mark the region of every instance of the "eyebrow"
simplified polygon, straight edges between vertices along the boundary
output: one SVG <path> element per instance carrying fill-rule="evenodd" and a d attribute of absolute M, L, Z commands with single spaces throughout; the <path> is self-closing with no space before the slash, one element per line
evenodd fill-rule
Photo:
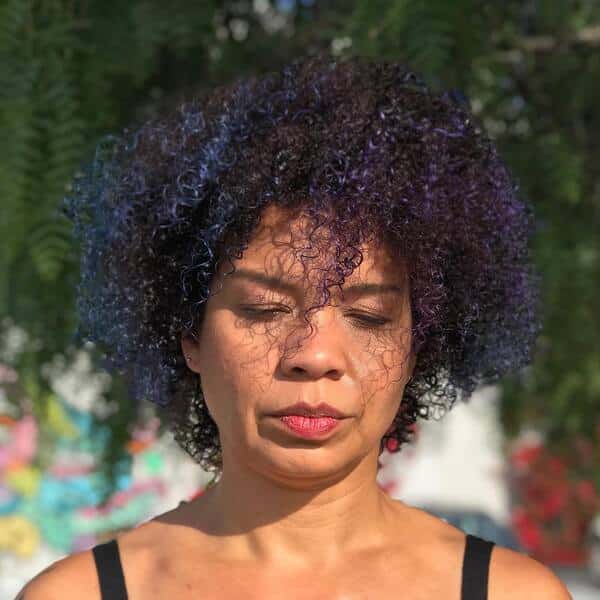
<path fill-rule="evenodd" d="M 296 292 L 298 288 L 292 283 L 264 273 L 243 268 L 237 268 L 234 272 L 228 274 L 228 276 L 237 278 L 246 279 L 253 281 L 268 287 L 292 294 Z M 356 296 L 381 293 L 398 293 L 403 291 L 403 287 L 393 284 L 383 284 L 366 282 L 354 284 L 348 286 L 344 285 L 342 290 L 344 294 L 351 294 Z"/>

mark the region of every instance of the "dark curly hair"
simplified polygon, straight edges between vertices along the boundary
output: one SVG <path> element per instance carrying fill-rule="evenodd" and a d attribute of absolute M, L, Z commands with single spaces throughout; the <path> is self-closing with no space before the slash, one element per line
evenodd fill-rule
<path fill-rule="evenodd" d="M 267 204 L 314 216 L 315 228 L 327 226 L 334 236 L 332 268 L 320 274 L 324 303 L 328 301 L 328 288 L 341 284 L 361 262 L 360 244 L 374 235 L 407 264 L 413 320 L 412 347 L 418 358 L 395 419 L 379 446 L 393 452 L 412 439 L 416 420 L 446 413 L 459 397 L 466 400 L 479 383 L 489 383 L 528 364 L 538 327 L 538 281 L 530 260 L 529 243 L 533 221 L 530 207 L 517 196 L 518 186 L 489 138 L 477 124 L 463 95 L 456 92 L 435 93 L 405 65 L 356 57 L 341 60 L 320 54 L 298 59 L 275 72 L 242 78 L 180 103 L 176 109 L 114 136 L 102 138 L 93 160 L 85 162 L 62 206 L 83 249 L 77 306 L 81 320 L 75 337 L 93 342 L 103 353 L 105 369 L 127 376 L 131 398 L 149 400 L 160 407 L 179 444 L 206 470 L 221 473 L 222 459 L 218 428 L 204 404 L 200 378 L 187 367 L 180 345 L 181 337 L 199 330 L 213 277 L 220 261 L 241 258 Z"/>

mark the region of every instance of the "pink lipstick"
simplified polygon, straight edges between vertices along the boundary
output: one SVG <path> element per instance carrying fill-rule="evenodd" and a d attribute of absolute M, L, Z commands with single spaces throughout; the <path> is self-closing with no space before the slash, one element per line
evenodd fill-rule
<path fill-rule="evenodd" d="M 300 415 L 286 415 L 278 418 L 286 427 L 302 437 L 313 439 L 322 437 L 335 429 L 340 423 L 342 419 L 331 417 L 308 417 Z"/>

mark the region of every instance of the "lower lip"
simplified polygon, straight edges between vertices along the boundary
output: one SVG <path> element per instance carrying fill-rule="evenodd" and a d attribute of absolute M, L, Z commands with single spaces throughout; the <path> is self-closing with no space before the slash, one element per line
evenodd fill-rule
<path fill-rule="evenodd" d="M 286 427 L 302 437 L 309 438 L 321 438 L 336 428 L 340 423 L 342 419 L 330 417 L 307 417 L 296 415 L 286 415 L 278 418 Z"/>

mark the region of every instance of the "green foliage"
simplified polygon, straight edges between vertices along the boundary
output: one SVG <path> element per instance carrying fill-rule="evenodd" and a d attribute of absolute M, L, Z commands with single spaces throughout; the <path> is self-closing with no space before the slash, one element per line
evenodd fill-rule
<path fill-rule="evenodd" d="M 598 52 L 600 7 L 596 2 L 555 1 L 490 3 L 398 0 L 376 7 L 366 0 L 357 2 L 347 30 L 353 37 L 353 51 L 405 60 L 445 87 L 458 86 L 470 97 L 476 113 L 493 136 L 516 175 L 523 195 L 533 204 L 539 225 L 533 245 L 534 257 L 542 276 L 542 310 L 544 327 L 534 363 L 528 371 L 505 382 L 502 420 L 510 435 L 527 423 L 547 430 L 551 445 L 566 446 L 577 432 L 594 440 L 599 430 L 600 325 L 596 300 L 600 293 L 600 164 L 597 158 L 600 114 L 597 108 L 600 85 Z"/>
<path fill-rule="evenodd" d="M 49 391 L 41 369 L 55 354 L 68 354 L 76 324 L 73 299 L 77 280 L 77 249 L 72 246 L 69 228 L 56 209 L 81 161 L 88 159 L 99 136 L 150 116 L 186 95 L 245 73 L 267 71 L 298 55 L 330 47 L 334 54 L 354 53 L 410 63 L 435 86 L 460 89 L 471 98 L 474 112 L 494 137 L 517 176 L 523 194 L 533 203 L 539 224 L 533 250 L 542 275 L 544 329 L 532 368 L 505 383 L 503 421 L 510 434 L 526 422 L 546 428 L 555 444 L 566 444 L 576 432 L 592 437 L 597 432 L 600 397 L 600 325 L 596 307 L 600 289 L 600 160 L 600 52 L 600 5 L 593 0 L 544 0 L 534 3 L 511 0 L 492 4 L 473 0 L 392 0 L 318 1 L 312 9 L 298 7 L 284 15 L 267 2 L 262 13 L 253 2 L 121 0 L 4 0 L 0 5 L 0 207 L 0 318 L 9 317 L 29 333 L 31 340 L 14 364 L 26 378 L 33 401 L 43 405 Z M 114 433 L 110 462 L 117 462 L 130 425 L 138 410 L 131 407 L 121 381 L 106 395 L 122 407 L 110 425 Z M 343 51 L 334 42 L 346 38 Z"/>

